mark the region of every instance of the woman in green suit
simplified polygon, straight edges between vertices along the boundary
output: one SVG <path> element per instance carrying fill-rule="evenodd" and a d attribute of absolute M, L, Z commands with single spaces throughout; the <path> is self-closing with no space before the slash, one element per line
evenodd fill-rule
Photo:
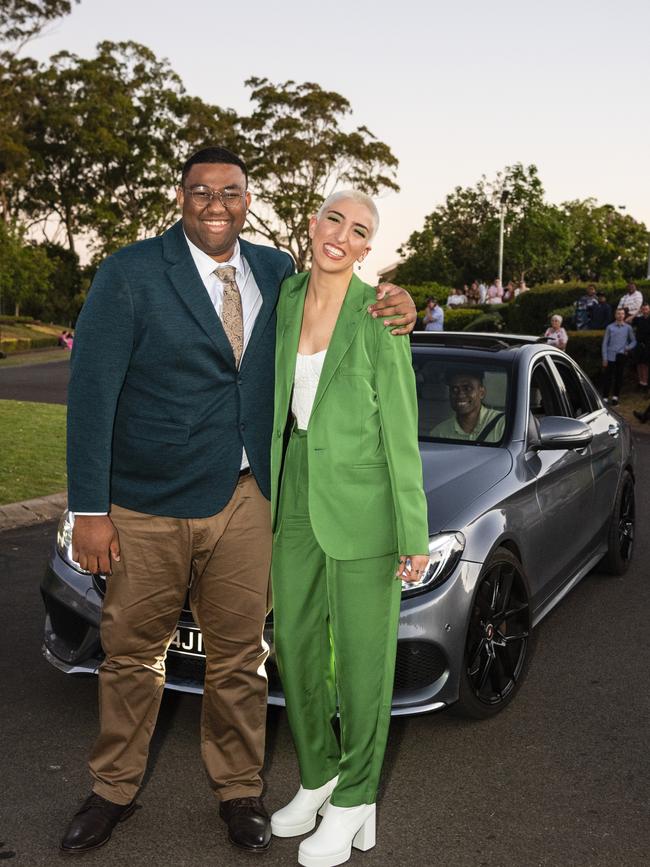
<path fill-rule="evenodd" d="M 354 263 L 365 259 L 378 223 L 376 207 L 365 194 L 352 191 L 331 195 L 310 223 L 312 270 L 285 280 L 278 305 L 276 356 L 275 423 L 271 458 L 274 547 L 272 568 L 275 648 L 300 768 L 301 786 L 291 803 L 272 816 L 272 831 L 279 836 L 295 836 L 313 829 L 318 811 L 325 815 L 317 831 L 300 844 L 298 861 L 307 867 L 328 867 L 348 860 L 352 845 L 365 850 L 374 845 L 376 792 L 388 734 L 402 581 L 420 581 L 428 563 L 427 512 L 417 440 L 417 399 L 408 338 L 391 336 L 382 323 L 364 314 L 376 293 L 353 274 Z M 334 729 L 337 705 L 340 713 L 340 745 Z"/>

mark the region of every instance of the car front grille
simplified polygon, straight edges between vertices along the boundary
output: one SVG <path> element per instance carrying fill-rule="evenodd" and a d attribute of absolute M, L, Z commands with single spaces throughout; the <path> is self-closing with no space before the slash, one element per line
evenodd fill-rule
<path fill-rule="evenodd" d="M 447 668 L 447 659 L 439 646 L 429 641 L 415 640 L 406 640 L 398 643 L 395 671 L 394 686 L 395 691 L 406 691 L 426 688 L 440 678 L 445 672 Z"/>

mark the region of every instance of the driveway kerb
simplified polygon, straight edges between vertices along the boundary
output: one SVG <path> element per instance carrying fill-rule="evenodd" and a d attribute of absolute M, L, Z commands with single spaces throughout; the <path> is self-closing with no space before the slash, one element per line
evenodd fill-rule
<path fill-rule="evenodd" d="M 67 492 L 61 492 L 52 495 L 0 506 L 0 531 L 43 522 L 58 518 L 67 505 Z"/>

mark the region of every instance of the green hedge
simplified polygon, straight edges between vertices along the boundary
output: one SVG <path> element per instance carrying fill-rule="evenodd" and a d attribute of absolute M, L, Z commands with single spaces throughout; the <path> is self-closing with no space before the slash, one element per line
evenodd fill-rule
<path fill-rule="evenodd" d="M 41 348 L 58 345 L 58 338 L 55 336 L 43 335 L 32 337 L 4 337 L 0 338 L 0 350 L 8 354 L 21 351 L 28 351 L 32 349 Z"/>
<path fill-rule="evenodd" d="M 599 376 L 602 369 L 601 351 L 603 336 L 603 331 L 593 331 L 581 330 L 567 332 L 569 338 L 566 349 L 567 354 L 574 359 L 591 379 L 595 381 Z"/>
<path fill-rule="evenodd" d="M 500 313 L 493 310 L 492 312 L 486 312 L 481 314 L 466 325 L 462 330 L 470 332 L 485 332 L 489 333 L 502 332 L 505 325 L 504 320 Z"/>
<path fill-rule="evenodd" d="M 560 313 L 571 327 L 575 301 L 584 294 L 589 283 L 577 282 L 541 284 L 518 297 L 515 301 L 500 305 L 483 305 L 479 308 L 454 308 L 453 315 L 458 313 L 462 315 L 469 310 L 473 310 L 476 315 L 497 313 L 504 321 L 504 330 L 517 334 L 542 334 L 547 327 L 552 313 Z M 425 309 L 427 296 L 436 297 L 441 306 L 445 308 L 445 330 L 460 330 L 469 324 L 465 318 L 461 323 L 446 319 L 453 313 L 445 307 L 446 299 L 453 291 L 450 287 L 431 282 L 419 285 L 408 285 L 404 287 L 412 296 L 419 311 Z M 594 283 L 598 291 L 606 294 L 608 302 L 615 308 L 626 289 L 626 282 L 618 283 Z M 650 280 L 636 280 L 636 284 L 646 300 L 650 300 Z"/>
<path fill-rule="evenodd" d="M 508 328 L 516 333 L 542 333 L 548 325 L 550 314 L 572 308 L 576 301 L 584 294 L 589 283 L 565 283 L 563 284 L 540 284 L 517 298 L 515 302 L 508 305 L 507 318 Z M 594 283 L 598 292 L 604 292 L 613 309 L 627 289 L 625 283 Z M 645 299 L 650 298 L 650 280 L 636 281 L 637 288 L 643 293 Z"/>
<path fill-rule="evenodd" d="M 483 314 L 480 308 L 457 308 L 445 308 L 444 313 L 444 331 L 461 331 Z"/>
<path fill-rule="evenodd" d="M 405 285 L 403 288 L 410 293 L 418 310 L 424 310 L 428 297 L 435 297 L 441 307 L 445 307 L 447 299 L 453 292 L 452 288 L 432 282 L 415 285 Z"/>

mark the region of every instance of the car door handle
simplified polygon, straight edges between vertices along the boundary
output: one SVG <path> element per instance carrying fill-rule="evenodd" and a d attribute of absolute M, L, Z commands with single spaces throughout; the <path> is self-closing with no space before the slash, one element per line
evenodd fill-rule
<path fill-rule="evenodd" d="M 620 427 L 616 424 L 611 424 L 608 428 L 608 434 L 610 437 L 617 438 L 620 432 Z"/>

